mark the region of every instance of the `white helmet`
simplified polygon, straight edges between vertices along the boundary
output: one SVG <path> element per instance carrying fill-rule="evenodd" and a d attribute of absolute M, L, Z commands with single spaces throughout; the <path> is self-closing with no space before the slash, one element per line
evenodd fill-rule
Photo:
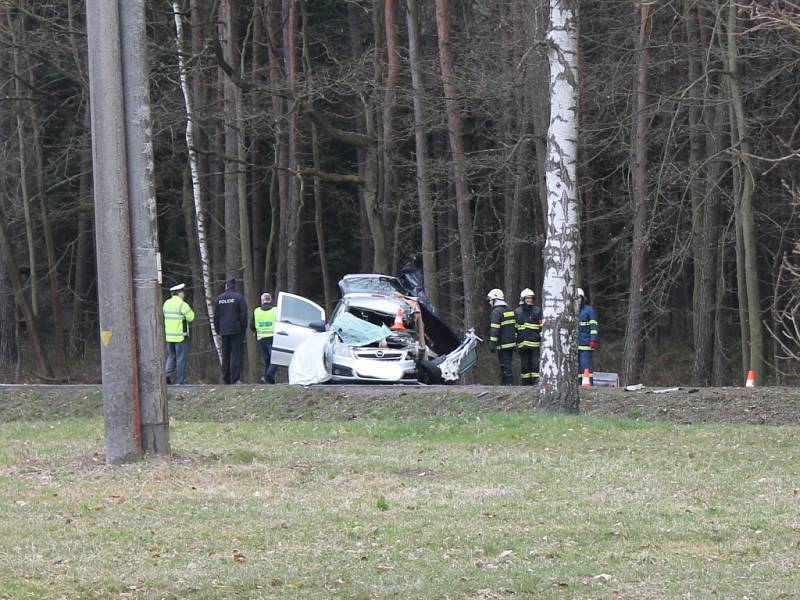
<path fill-rule="evenodd" d="M 535 297 L 535 295 L 534 291 L 529 288 L 525 288 L 520 294 L 520 304 L 524 303 L 525 298 L 528 297 Z"/>
<path fill-rule="evenodd" d="M 581 298 L 585 298 L 585 294 L 582 288 L 578 287 L 577 289 L 576 287 L 576 293 L 577 297 Z"/>
<path fill-rule="evenodd" d="M 494 288 L 488 292 L 486 298 L 491 301 L 498 300 L 504 300 L 504 295 L 503 291 L 497 288 Z"/>

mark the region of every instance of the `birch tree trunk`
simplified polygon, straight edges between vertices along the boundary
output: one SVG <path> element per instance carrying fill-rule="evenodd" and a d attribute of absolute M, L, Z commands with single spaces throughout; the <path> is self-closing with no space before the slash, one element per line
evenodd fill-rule
<path fill-rule="evenodd" d="M 203 296 L 203 272 L 200 259 L 200 253 L 198 249 L 196 223 L 193 195 L 193 184 L 190 169 L 185 169 L 183 174 L 182 197 L 182 207 L 191 275 L 192 287 L 195 292 L 191 303 L 195 311 L 196 316 L 192 324 L 192 344 L 190 357 L 193 355 L 197 357 L 194 361 L 194 373 L 199 381 L 206 381 L 208 374 L 207 370 L 209 365 L 206 354 L 213 352 L 216 357 L 214 342 L 211 338 L 212 332 L 207 305 Z M 215 375 L 219 369 L 214 369 Z"/>
<path fill-rule="evenodd" d="M 542 298 L 544 325 L 542 331 L 541 356 L 541 385 L 537 404 L 543 408 L 577 414 L 579 407 L 577 376 L 577 304 L 575 275 L 578 264 L 580 241 L 577 192 L 578 118 L 578 3 L 574 0 L 550 0 L 550 25 L 548 34 L 550 73 L 550 123 L 548 131 L 546 178 L 548 193 L 547 236 L 543 253 L 544 275 Z"/>
<path fill-rule="evenodd" d="M 194 136 L 194 129 L 195 123 L 192 93 L 188 81 L 185 60 L 185 45 L 182 18 L 178 0 L 173 0 L 172 4 L 174 21 L 176 29 L 176 43 L 178 50 L 179 75 L 186 113 L 185 135 L 192 183 L 192 194 L 194 203 L 195 223 L 202 274 L 202 293 L 207 315 L 213 315 L 213 290 L 211 282 L 211 273 L 208 244 L 206 233 L 205 200 L 203 195 Z M 221 340 L 209 323 L 210 330 L 217 356 L 217 362 L 221 365 Z"/>
<path fill-rule="evenodd" d="M 637 7 L 639 15 L 639 31 L 636 58 L 635 110 L 631 140 L 632 152 L 631 178 L 632 182 L 633 226 L 630 286 L 624 347 L 622 380 L 625 384 L 639 383 L 643 371 L 646 333 L 645 329 L 644 309 L 650 235 L 650 220 L 652 209 L 647 183 L 648 169 L 647 139 L 648 119 L 648 82 L 650 18 L 650 5 L 641 0 Z"/>
<path fill-rule="evenodd" d="M 461 116 L 458 100 L 459 94 L 454 78 L 449 19 L 450 12 L 448 0 L 435 0 L 440 67 L 444 92 L 454 179 L 460 248 L 460 255 L 462 271 L 464 312 L 463 323 L 465 327 L 475 327 L 478 322 L 476 295 L 475 255 L 470 191 L 468 186 Z"/>
<path fill-rule="evenodd" d="M 420 62 L 420 42 L 419 38 L 417 0 L 407 0 L 407 22 L 410 70 L 413 92 L 416 179 L 422 240 L 423 278 L 426 293 L 435 307 L 440 305 L 437 261 L 435 224 L 430 189 L 428 146 L 425 128 L 425 110 L 424 101 L 425 95 Z"/>

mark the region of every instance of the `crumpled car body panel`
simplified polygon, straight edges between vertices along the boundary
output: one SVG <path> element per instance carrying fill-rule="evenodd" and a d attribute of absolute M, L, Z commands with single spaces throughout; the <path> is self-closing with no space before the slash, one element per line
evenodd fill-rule
<path fill-rule="evenodd" d="M 325 344 L 313 349 L 314 357 L 309 359 L 309 343 L 303 343 L 296 360 L 291 358 L 290 341 L 282 338 L 292 338 L 299 323 L 296 317 L 284 326 L 281 309 L 285 304 L 287 313 L 300 314 L 312 318 L 320 307 L 310 301 L 294 296 L 289 300 L 296 302 L 303 300 L 310 305 L 298 308 L 283 302 L 283 292 L 279 295 L 273 356 L 276 364 L 292 364 L 290 383 L 309 380 L 301 375 L 306 371 L 318 372 L 322 364 L 331 382 L 346 383 L 445 383 L 457 380 L 460 375 L 471 369 L 477 356 L 477 338 L 471 330 L 462 341 L 442 320 L 433 307 L 428 308 L 409 293 L 396 278 L 377 274 L 346 275 L 338 284 L 343 295 L 330 317 L 327 329 L 333 333 Z M 398 308 L 402 310 L 402 327 L 397 326 Z M 304 365 L 300 368 L 293 363 L 302 358 Z M 322 381 L 326 378 L 311 377 Z M 371 343 L 359 344 L 361 340 Z"/>

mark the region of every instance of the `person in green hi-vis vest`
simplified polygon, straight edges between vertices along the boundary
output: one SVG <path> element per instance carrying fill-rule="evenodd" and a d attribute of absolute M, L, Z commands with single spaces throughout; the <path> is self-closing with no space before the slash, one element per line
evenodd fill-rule
<path fill-rule="evenodd" d="M 251 328 L 255 333 L 261 350 L 264 362 L 264 371 L 259 383 L 266 384 L 274 384 L 277 367 L 271 364 L 271 355 L 273 343 L 274 329 L 275 319 L 277 310 L 272 304 L 272 298 L 270 293 L 263 293 L 261 296 L 261 305 L 254 310 Z"/>
<path fill-rule="evenodd" d="M 168 384 L 172 383 L 172 372 L 176 371 L 176 383 L 183 386 L 186 382 L 185 376 L 189 337 L 188 324 L 194 320 L 195 315 L 189 304 L 185 302 L 185 284 L 181 283 L 169 288 L 172 295 L 163 305 L 163 312 L 165 327 L 165 335 L 168 348 L 168 354 L 165 367 L 166 380 Z"/>

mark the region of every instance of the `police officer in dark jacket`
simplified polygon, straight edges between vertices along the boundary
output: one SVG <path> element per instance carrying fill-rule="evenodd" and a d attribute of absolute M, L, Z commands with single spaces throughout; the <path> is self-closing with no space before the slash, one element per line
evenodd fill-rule
<path fill-rule="evenodd" d="M 241 370 L 244 342 L 244 338 L 248 323 L 248 314 L 246 302 L 243 296 L 236 292 L 236 279 L 230 276 L 225 283 L 225 291 L 216 298 L 213 318 L 215 331 L 221 336 L 222 344 L 222 362 L 223 380 L 225 384 L 241 384 Z"/>

